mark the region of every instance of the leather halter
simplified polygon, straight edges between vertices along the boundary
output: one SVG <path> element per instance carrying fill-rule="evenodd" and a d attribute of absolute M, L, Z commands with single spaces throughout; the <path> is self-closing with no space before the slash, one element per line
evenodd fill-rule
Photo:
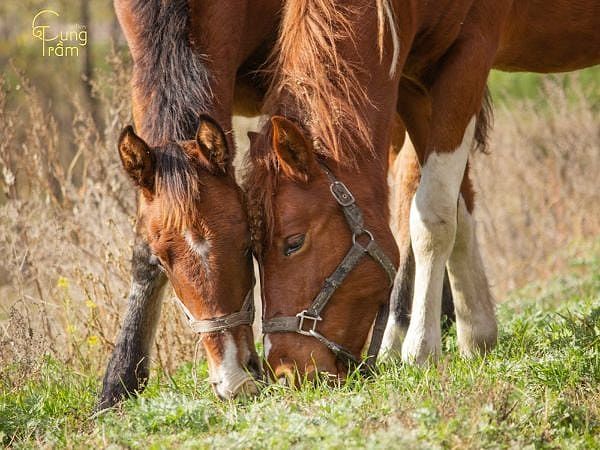
<path fill-rule="evenodd" d="M 255 313 L 253 292 L 255 280 L 253 276 L 252 281 L 252 286 L 248 291 L 240 310 L 236 312 L 222 316 L 208 319 L 195 319 L 193 315 L 180 299 L 176 295 L 174 299 L 186 317 L 191 328 L 196 333 L 212 333 L 222 331 L 242 325 L 252 325 L 254 319 Z M 167 273 L 167 271 L 162 265 L 156 256 L 152 256 L 151 263 L 157 265 L 162 272 Z"/>
<path fill-rule="evenodd" d="M 194 318 L 192 314 L 179 298 L 175 296 L 175 300 L 187 318 L 192 331 L 199 333 L 212 333 L 222 331 L 242 325 L 252 325 L 254 318 L 254 313 L 253 288 L 250 288 L 246 296 L 240 311 L 235 312 L 230 314 L 214 318 L 198 320 Z"/>
<path fill-rule="evenodd" d="M 387 274 L 390 280 L 390 287 L 393 283 L 396 273 L 395 266 L 376 242 L 373 235 L 364 225 L 364 221 L 361 209 L 357 205 L 354 197 L 344 183 L 336 179 L 330 170 L 324 163 L 319 162 L 330 183 L 330 190 L 337 203 L 341 206 L 346 220 L 352 232 L 352 246 L 335 270 L 325 281 L 320 291 L 313 300 L 309 308 L 302 311 L 294 316 L 274 317 L 263 322 L 263 334 L 293 332 L 303 335 L 314 337 L 333 352 L 337 358 L 343 361 L 349 366 L 357 366 L 361 363 L 349 350 L 325 337 L 316 330 L 317 324 L 323 320 L 321 313 L 328 303 L 336 290 L 343 282 L 349 273 L 357 266 L 364 256 L 369 256 L 379 264 Z M 380 307 L 375 320 L 370 344 L 365 362 L 366 369 L 372 367 L 376 360 L 381 344 L 389 313 L 389 301 Z M 362 236 L 366 236 L 369 240 L 366 245 L 361 244 L 358 239 Z"/>

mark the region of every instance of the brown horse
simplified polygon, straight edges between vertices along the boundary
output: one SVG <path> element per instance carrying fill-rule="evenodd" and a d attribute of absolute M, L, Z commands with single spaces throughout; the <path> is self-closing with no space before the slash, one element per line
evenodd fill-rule
<path fill-rule="evenodd" d="M 468 356 L 490 348 L 495 344 L 497 331 L 493 304 L 477 246 L 473 219 L 474 193 L 469 177 L 467 158 L 473 144 L 485 145 L 487 118 L 485 87 L 490 69 L 548 72 L 574 70 L 600 62 L 599 3 L 592 1 L 524 1 L 445 2 L 434 7 L 405 2 L 396 2 L 400 39 L 410 49 L 400 55 L 402 77 L 399 85 L 398 108 L 416 150 L 418 164 L 408 153 L 402 160 L 404 204 L 410 203 L 411 194 L 416 189 L 410 210 L 410 222 L 405 207 L 400 221 L 410 225 L 400 228 L 410 231 L 410 240 L 415 259 L 415 284 L 410 322 L 402 348 L 403 360 L 421 363 L 440 353 L 440 303 L 444 269 L 446 265 L 455 300 L 458 342 L 461 353 Z M 407 274 L 403 270 L 398 275 L 396 285 L 406 284 Z M 399 300 L 395 313 L 406 309 Z M 404 255 L 409 249 L 406 243 L 401 249 Z M 402 317 L 396 317 L 395 322 L 402 322 Z"/>
<path fill-rule="evenodd" d="M 253 274 L 247 218 L 242 203 L 242 195 L 233 175 L 224 133 L 217 124 L 207 117 L 201 117 L 196 139 L 154 147 L 149 146 L 128 127 L 123 131 L 119 141 L 119 153 L 124 167 L 140 192 L 137 232 L 148 244 L 150 252 L 149 259 L 165 272 L 182 304 L 193 330 L 201 335 L 208 360 L 211 379 L 215 391 L 220 398 L 228 398 L 238 393 L 255 393 L 256 386 L 252 377 L 260 377 L 260 368 L 251 328 L 253 317 Z"/>
<path fill-rule="evenodd" d="M 600 36 L 597 32 L 600 5 L 594 1 L 466 1 L 419 2 L 396 0 L 391 6 L 377 1 L 377 9 L 360 2 L 346 2 L 341 6 L 328 1 L 289 2 L 284 9 L 274 85 L 269 93 L 266 113 L 293 118 L 292 122 L 278 117 L 253 139 L 250 174 L 246 183 L 251 203 L 250 216 L 262 269 L 265 321 L 268 334 L 265 339 L 266 354 L 277 378 L 290 373 L 296 365 L 301 374 L 321 370 L 339 374 L 344 372 L 327 343 L 316 338 L 317 334 L 342 347 L 358 359 L 379 304 L 387 291 L 384 271 L 370 260 L 356 267 L 337 290 L 320 316 L 306 316 L 313 297 L 319 295 L 324 278 L 333 271 L 351 242 L 343 210 L 331 199 L 330 178 L 319 166 L 322 160 L 337 180 L 343 180 L 364 212 L 364 221 L 387 252 L 394 254 L 387 224 L 385 174 L 387 166 L 386 156 L 395 109 L 399 113 L 414 143 L 421 168 L 421 180 L 411 206 L 410 232 L 416 264 L 411 320 L 402 351 L 404 360 L 421 363 L 440 352 L 440 307 L 446 262 L 455 300 L 458 340 L 461 352 L 467 356 L 493 347 L 497 333 L 494 309 L 476 245 L 472 220 L 473 192 L 467 173 L 467 157 L 473 146 L 485 144 L 488 111 L 484 106 L 487 75 L 492 67 L 514 70 L 570 70 L 600 62 Z M 382 27 L 382 16 L 396 19 L 396 25 Z M 288 319 L 302 311 L 295 323 Z M 376 41 L 383 42 L 383 51 L 377 48 Z"/>
<path fill-rule="evenodd" d="M 332 1 L 287 2 L 283 12 L 280 38 L 274 61 L 274 82 L 267 94 L 265 112 L 273 117 L 258 134 L 252 136 L 247 177 L 244 184 L 249 200 L 249 215 L 261 271 L 265 354 L 275 379 L 298 381 L 295 375 L 312 377 L 318 371 L 343 376 L 357 362 L 376 316 L 379 330 L 387 304 L 394 272 L 393 264 L 398 258 L 396 245 L 388 224 L 387 154 L 391 122 L 396 106 L 395 95 L 389 95 L 398 83 L 398 75 L 389 76 L 394 52 L 380 52 L 377 36 L 381 33 L 389 47 L 393 48 L 392 34 L 383 35 L 382 25 L 389 24 L 390 12 L 388 3 L 346 7 Z M 369 355 L 372 361 L 376 354 L 379 336 L 373 340 Z"/>
<path fill-rule="evenodd" d="M 259 100 L 262 94 L 261 78 L 250 76 L 263 62 L 275 36 L 280 4 L 278 0 L 249 1 L 183 0 L 115 0 L 115 9 L 133 57 L 132 95 L 134 119 L 140 138 L 128 128 L 121 137 L 119 148 L 123 163 L 139 190 L 138 216 L 132 266 L 132 280 L 127 313 L 104 379 L 99 408 L 106 408 L 143 388 L 149 372 L 150 351 L 161 309 L 161 292 L 167 278 L 160 269 L 162 265 L 183 304 L 193 329 L 201 333 L 208 358 L 211 380 L 219 397 L 228 398 L 240 392 L 255 390 L 245 371 L 257 376 L 259 366 L 250 327 L 249 296 L 253 278 L 250 257 L 247 251 L 249 233 L 243 205 L 234 178 L 232 163 L 234 155 L 231 120 L 236 84 Z M 246 111 L 258 109 L 246 99 L 240 106 Z"/>

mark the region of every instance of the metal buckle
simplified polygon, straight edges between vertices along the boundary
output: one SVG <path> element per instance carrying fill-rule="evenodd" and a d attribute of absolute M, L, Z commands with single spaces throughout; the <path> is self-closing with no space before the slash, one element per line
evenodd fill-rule
<path fill-rule="evenodd" d="M 346 207 L 351 205 L 355 203 L 355 198 L 343 182 L 335 180 L 330 186 L 330 190 L 332 194 L 336 200 L 341 206 Z"/>
<path fill-rule="evenodd" d="M 315 317 L 309 314 L 307 310 L 304 310 L 296 315 L 300 320 L 297 331 L 298 333 L 303 335 L 312 336 L 311 332 L 316 331 L 317 322 L 322 320 L 321 316 Z M 312 328 L 308 331 L 304 331 L 303 327 L 305 319 L 311 320 L 313 321 Z"/>

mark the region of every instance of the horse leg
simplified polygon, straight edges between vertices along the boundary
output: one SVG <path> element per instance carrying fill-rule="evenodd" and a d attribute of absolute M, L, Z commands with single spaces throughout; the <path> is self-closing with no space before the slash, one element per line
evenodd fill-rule
<path fill-rule="evenodd" d="M 400 82 L 398 112 L 402 116 L 397 116 L 392 133 L 392 143 L 390 151 L 390 168 L 389 172 L 391 221 L 391 227 L 398 245 L 400 256 L 398 269 L 390 299 L 390 315 L 382 344 L 382 353 L 400 353 L 403 339 L 408 329 L 414 289 L 415 263 L 411 242 L 409 222 L 411 203 L 420 181 L 420 164 L 413 140 L 423 149 L 425 136 L 428 131 L 424 125 L 430 122 L 428 117 L 430 109 L 427 98 L 419 87 L 410 81 L 404 79 Z M 445 271 L 443 287 L 441 314 L 445 331 L 455 320 L 453 299 L 448 276 Z M 407 127 L 410 134 L 412 139 L 405 139 Z M 404 125 L 403 117 L 408 125 Z"/>
<path fill-rule="evenodd" d="M 102 390 L 96 410 L 101 410 L 113 406 L 127 396 L 132 395 L 144 388 L 149 375 L 150 354 L 161 312 L 161 294 L 166 282 L 166 276 L 160 271 L 158 266 L 151 257 L 151 252 L 147 242 L 137 233 L 134 246 L 132 260 L 132 277 L 127 310 L 120 333 L 105 373 Z"/>
<path fill-rule="evenodd" d="M 410 219 L 410 232 L 413 252 L 415 257 L 415 285 L 410 323 L 402 350 L 403 359 L 423 363 L 431 356 L 437 356 L 441 349 L 441 299 L 443 290 L 445 266 L 454 244 L 456 229 L 456 205 L 461 180 L 475 128 L 475 119 L 472 119 L 465 133 L 464 140 L 453 153 L 432 153 L 422 168 L 421 181 L 411 204 Z"/>
<path fill-rule="evenodd" d="M 493 55 L 493 51 L 481 54 L 483 44 L 478 38 L 470 39 L 469 36 L 482 36 L 479 32 L 467 34 L 473 30 L 464 29 L 465 35 L 463 39 L 458 40 L 446 56 L 429 91 L 431 102 L 431 120 L 424 153 L 418 156 L 422 162 L 420 183 L 412 202 L 410 214 L 410 233 L 416 265 L 415 274 L 415 286 L 410 324 L 402 350 L 402 356 L 405 361 L 422 363 L 439 354 L 441 347 L 441 334 L 440 317 L 445 265 L 453 249 L 456 236 L 459 191 L 475 135 L 477 115 L 481 108 L 487 75 L 491 64 L 491 58 L 485 58 L 486 54 Z"/>
<path fill-rule="evenodd" d="M 494 304 L 485 273 L 475 234 L 475 223 L 473 217 L 473 193 L 468 176 L 468 166 L 467 166 L 459 199 L 457 215 L 457 229 L 454 247 L 448 261 L 448 272 L 454 295 L 456 312 L 457 338 L 460 352 L 466 356 L 471 356 L 479 352 L 484 352 L 493 347 L 496 341 L 497 329 Z"/>
<path fill-rule="evenodd" d="M 388 175 L 390 190 L 391 228 L 397 243 L 400 257 L 396 276 L 390 298 L 390 313 L 381 348 L 383 354 L 400 353 L 401 347 L 409 322 L 409 317 L 414 281 L 414 258 L 412 253 L 408 221 L 411 201 L 418 185 L 420 174 L 419 163 L 414 149 L 410 140 L 405 138 L 405 127 L 398 117 L 394 124 L 390 154 L 390 167 Z"/>

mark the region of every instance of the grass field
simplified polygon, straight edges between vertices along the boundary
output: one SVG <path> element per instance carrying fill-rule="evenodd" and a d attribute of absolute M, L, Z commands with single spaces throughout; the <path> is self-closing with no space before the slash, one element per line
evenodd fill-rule
<path fill-rule="evenodd" d="M 341 448 L 345 447 L 400 448 L 600 448 L 600 241 L 591 245 L 588 256 L 572 260 L 565 275 L 541 286 L 531 285 L 514 293 L 498 310 L 501 331 L 498 348 L 484 359 L 466 361 L 457 356 L 453 334 L 445 339 L 445 358 L 436 365 L 425 368 L 407 367 L 394 359 L 379 364 L 377 377 L 365 381 L 354 376 L 345 386 L 305 385 L 299 390 L 268 385 L 258 398 L 225 403 L 216 400 L 206 380 L 206 365 L 199 363 L 196 383 L 192 365 L 186 364 L 171 374 L 155 372 L 146 391 L 137 399 L 128 401 L 119 409 L 90 419 L 99 385 L 98 374 L 73 370 L 50 358 L 34 365 L 25 379 L 21 367 L 12 365 L 2 367 L 0 385 L 0 438 L 3 443 L 24 448 L 51 446 L 81 447 L 186 448 Z"/>
<path fill-rule="evenodd" d="M 154 368 L 148 388 L 139 398 L 96 418 L 91 418 L 105 364 L 122 321 L 129 281 L 135 196 L 117 155 L 116 140 L 122 127 L 131 122 L 130 87 L 131 62 L 122 40 L 115 52 L 104 38 L 89 43 L 97 61 L 93 93 L 103 120 L 96 124 L 81 87 L 81 61 L 45 60 L 31 43 L 31 13 L 40 5 L 27 0 L 0 3 L 0 10 L 23 38 L 0 41 L 0 61 L 6 69 L 0 76 L 0 348 L 0 444 L 20 448 L 186 448 L 359 448 L 600 448 L 600 274 L 600 198 L 597 187 L 600 170 L 600 66 L 572 74 L 547 76 L 493 72 L 489 80 L 497 118 L 487 154 L 474 157 L 473 172 L 478 201 L 476 216 L 483 257 L 494 294 L 506 301 L 499 306 L 500 340 L 498 348 L 483 360 L 465 361 L 458 357 L 453 332 L 446 338 L 444 360 L 426 369 L 407 367 L 393 359 L 381 363 L 376 377 L 364 381 L 354 376 L 345 386 L 306 385 L 295 391 L 279 386 L 267 386 L 257 398 L 227 403 L 217 401 L 208 384 L 206 363 L 191 366 L 195 337 L 184 324 L 181 313 L 167 297 L 154 350 Z M 100 31 L 110 29 L 112 2 L 89 2 Z M 55 0 L 66 10 L 68 2 Z"/>

